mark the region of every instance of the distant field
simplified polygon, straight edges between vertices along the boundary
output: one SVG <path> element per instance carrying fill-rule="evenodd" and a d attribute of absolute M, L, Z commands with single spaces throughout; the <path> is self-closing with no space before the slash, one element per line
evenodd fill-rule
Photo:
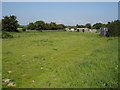
<path fill-rule="evenodd" d="M 93 33 L 71 32 L 67 32 L 63 31 L 55 32 L 46 31 L 44 32 L 30 32 L 14 33 L 10 33 L 14 35 L 14 38 L 8 39 L 3 39 L 2 45 L 3 45 L 2 59 L 3 73 L 3 79 L 11 79 L 10 82 L 13 82 L 17 85 L 11 87 L 28 88 L 110 88 L 108 87 L 114 88 L 118 87 L 118 38 L 116 37 L 106 38 L 108 37 L 101 37 L 97 35 L 99 34 Z M 5 87 L 9 87 L 7 83 L 3 82 L 3 88 Z"/>

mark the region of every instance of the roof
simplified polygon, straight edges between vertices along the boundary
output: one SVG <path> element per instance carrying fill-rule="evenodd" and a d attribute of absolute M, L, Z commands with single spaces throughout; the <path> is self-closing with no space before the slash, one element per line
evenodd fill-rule
<path fill-rule="evenodd" d="M 76 28 L 79 29 L 89 29 L 87 28 Z"/>

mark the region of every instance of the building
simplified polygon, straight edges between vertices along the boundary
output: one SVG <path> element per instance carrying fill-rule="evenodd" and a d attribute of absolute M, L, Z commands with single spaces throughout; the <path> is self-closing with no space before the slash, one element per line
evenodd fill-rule
<path fill-rule="evenodd" d="M 74 28 L 68 29 L 70 28 L 65 28 L 66 31 L 75 31 L 75 29 Z"/>
<path fill-rule="evenodd" d="M 69 29 L 72 31 L 75 31 L 75 29 L 73 28 Z"/>
<path fill-rule="evenodd" d="M 77 28 L 77 31 L 80 32 L 89 32 L 89 28 Z"/>
<path fill-rule="evenodd" d="M 100 35 L 103 36 L 107 36 L 108 34 L 108 28 L 104 27 L 101 27 L 100 30 Z"/>
<path fill-rule="evenodd" d="M 89 32 L 93 32 L 96 33 L 98 31 L 95 29 L 89 29 Z"/>
<path fill-rule="evenodd" d="M 70 29 L 69 28 L 65 28 L 66 31 L 70 31 Z"/>

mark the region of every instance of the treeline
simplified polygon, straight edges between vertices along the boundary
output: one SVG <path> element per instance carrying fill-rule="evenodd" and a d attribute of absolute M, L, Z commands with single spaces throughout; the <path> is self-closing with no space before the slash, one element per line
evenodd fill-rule
<path fill-rule="evenodd" d="M 55 22 L 47 23 L 43 22 L 45 21 L 37 21 L 34 23 L 29 23 L 26 27 L 26 29 L 35 30 L 53 30 L 64 29 L 65 27 L 65 25 L 61 24 L 56 24 Z"/>
<path fill-rule="evenodd" d="M 93 25 L 92 25 L 89 23 L 88 23 L 84 25 L 78 25 L 78 24 L 75 26 L 67 26 L 67 28 L 75 28 L 73 29 L 79 28 L 83 28 L 96 29 L 100 29 L 100 27 L 107 27 L 107 24 L 97 23 L 96 23 Z"/>
<path fill-rule="evenodd" d="M 16 21 L 17 17 L 13 15 L 11 16 L 4 16 L 2 20 L 2 31 L 15 32 L 20 32 L 16 29 L 20 27 L 21 27 L 23 31 L 26 31 L 26 29 L 32 30 L 36 30 L 40 31 L 45 30 L 52 30 L 65 29 L 66 26 L 62 24 L 57 24 L 54 22 L 48 23 L 44 23 L 46 22 L 39 20 L 41 21 L 37 21 L 33 23 L 30 23 L 26 26 L 22 26 L 19 24 L 18 23 L 17 19 Z"/>
<path fill-rule="evenodd" d="M 83 28 L 96 29 L 101 29 L 99 28 L 104 27 L 108 28 L 108 35 L 111 36 L 120 36 L 120 20 L 115 20 L 111 22 L 106 23 L 108 24 L 98 23 L 93 24 L 95 25 L 88 24 L 90 23 L 83 25 L 78 25 L 78 24 L 75 26 L 68 26 L 66 27 L 71 29 L 72 28 L 76 29 L 77 28 Z"/>
<path fill-rule="evenodd" d="M 34 22 L 29 23 L 27 26 L 23 26 L 19 25 L 17 20 L 16 19 L 17 17 L 13 15 L 11 16 L 4 16 L 2 20 L 2 31 L 15 32 L 20 32 L 17 30 L 19 26 L 20 27 L 21 27 L 23 31 L 26 31 L 26 29 L 32 30 L 36 30 L 40 31 L 45 30 L 56 30 L 68 28 L 75 28 L 73 29 L 79 28 L 83 28 L 96 29 L 100 29 L 102 27 L 106 27 L 108 28 L 108 32 L 109 36 L 120 36 L 120 30 L 119 32 L 120 24 L 120 20 L 116 20 L 111 22 L 106 23 L 108 24 L 97 23 L 93 25 L 89 24 L 89 23 L 85 25 L 78 25 L 78 24 L 75 26 L 66 26 L 62 24 L 57 24 L 54 22 L 48 23 L 44 23 L 46 22 L 39 20 L 41 21 L 37 21 L 33 23 Z"/>
<path fill-rule="evenodd" d="M 72 28 L 76 29 L 79 28 L 83 28 L 96 29 L 100 29 L 102 27 L 107 27 L 107 24 L 100 23 L 96 23 L 93 25 L 90 24 L 90 23 L 86 23 L 88 24 L 82 25 L 76 24 L 76 26 L 65 26 L 70 29 Z"/>

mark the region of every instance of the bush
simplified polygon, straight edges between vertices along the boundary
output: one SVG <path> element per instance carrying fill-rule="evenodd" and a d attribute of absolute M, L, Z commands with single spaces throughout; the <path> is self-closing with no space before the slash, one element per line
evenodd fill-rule
<path fill-rule="evenodd" d="M 108 35 L 111 36 L 120 36 L 120 30 L 119 32 L 120 26 L 120 21 L 118 20 L 111 22 L 108 26 Z"/>
<path fill-rule="evenodd" d="M 26 29 L 24 28 L 22 28 L 22 31 L 26 31 Z"/>
<path fill-rule="evenodd" d="M 18 21 L 16 20 L 16 16 L 12 15 L 13 16 L 5 16 L 2 20 L 2 31 L 14 32 L 18 32 L 17 28 L 18 26 Z"/>
<path fill-rule="evenodd" d="M 13 35 L 10 35 L 10 34 L 6 32 L 2 32 L 2 38 L 13 38 Z"/>
<path fill-rule="evenodd" d="M 96 33 L 100 33 L 100 29 L 98 29 L 97 28 Z"/>

